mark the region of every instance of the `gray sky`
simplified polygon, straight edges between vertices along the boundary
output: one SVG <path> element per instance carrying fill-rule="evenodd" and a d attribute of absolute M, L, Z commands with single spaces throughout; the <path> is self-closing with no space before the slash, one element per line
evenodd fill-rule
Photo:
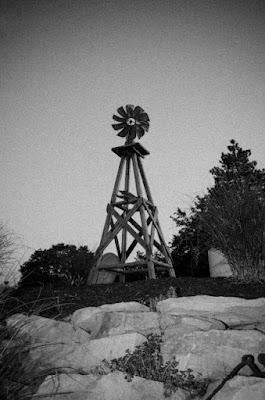
<path fill-rule="evenodd" d="M 1 137 L 0 160 L 1 217 L 19 238 L 24 261 L 36 249 L 45 249 L 60 242 L 87 246 L 94 251 L 99 242 L 118 167 L 119 159 L 110 149 L 125 143 L 111 127 L 112 115 L 119 106 L 129 104 L 140 105 L 150 116 L 150 130 L 140 141 L 151 153 L 144 159 L 144 166 L 167 243 L 177 231 L 170 217 L 178 207 L 188 207 L 195 194 L 203 194 L 212 182 L 209 170 L 216 165 L 232 138 L 244 148 L 250 148 L 259 168 L 265 168 L 264 124 L 265 120 L 265 3 L 261 0 L 135 0 L 130 2 L 125 0 L 2 0 L 0 11 L 0 129 Z"/>

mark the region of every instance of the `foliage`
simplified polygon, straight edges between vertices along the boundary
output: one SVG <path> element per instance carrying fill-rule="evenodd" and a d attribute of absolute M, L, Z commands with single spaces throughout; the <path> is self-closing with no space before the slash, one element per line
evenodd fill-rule
<path fill-rule="evenodd" d="M 210 247 L 214 247 L 222 251 L 229 259 L 235 270 L 241 271 L 243 258 L 250 268 L 250 262 L 255 269 L 258 264 L 253 258 L 255 252 L 258 259 L 262 259 L 263 240 L 261 230 L 264 225 L 263 216 L 263 202 L 265 190 L 265 170 L 256 169 L 256 161 L 249 161 L 251 151 L 242 149 L 235 141 L 231 139 L 227 154 L 222 153 L 220 162 L 222 167 L 215 167 L 209 171 L 214 179 L 214 186 L 208 190 L 204 197 L 197 196 L 188 212 L 178 209 L 172 218 L 179 229 L 178 234 L 174 236 L 171 244 L 173 251 L 173 259 L 179 263 L 184 259 L 191 258 L 197 268 L 207 256 L 207 251 Z M 246 279 L 246 268 L 244 274 L 239 273 L 238 277 Z M 251 234 L 258 240 L 255 246 Z M 241 252 L 245 247 L 249 250 Z M 261 263 L 259 260 L 259 271 Z M 234 243 L 235 238 L 238 244 Z"/>
<path fill-rule="evenodd" d="M 170 361 L 164 362 L 161 353 L 162 336 L 155 334 L 149 334 L 145 343 L 136 347 L 134 351 L 127 350 L 125 356 L 110 361 L 104 360 L 102 366 L 90 372 L 104 374 L 109 372 L 120 371 L 125 373 L 125 378 L 130 382 L 135 375 L 143 378 L 161 382 L 164 382 L 165 396 L 167 397 L 176 392 L 178 388 L 184 389 L 195 396 L 204 394 L 209 383 L 209 380 L 202 379 L 199 374 L 195 377 L 190 369 L 186 371 L 178 371 L 178 363 L 174 358 Z"/>
<path fill-rule="evenodd" d="M 37 367 L 38 361 L 28 363 L 29 352 L 34 344 L 27 338 L 20 336 L 15 328 L 11 331 L 7 326 L 1 322 L 9 316 L 18 312 L 17 308 L 10 309 L 9 304 L 13 303 L 13 290 L 5 290 L 0 293 L 0 317 L 1 315 L 0 333 L 0 400 L 19 400 L 30 399 L 47 376 L 51 374 L 56 374 L 57 370 L 44 370 L 40 371 Z M 44 299 L 43 304 L 39 304 L 37 297 L 35 300 L 23 305 L 23 312 L 27 310 L 27 314 L 32 314 L 39 315 L 49 310 L 58 299 L 54 298 Z M 63 304 L 57 304 L 59 312 Z"/>
<path fill-rule="evenodd" d="M 47 284 L 56 284 L 79 285 L 85 282 L 93 263 L 94 258 L 94 254 L 88 250 L 87 246 L 81 246 L 78 248 L 73 245 L 66 245 L 62 243 L 61 244 L 53 245 L 49 250 L 39 250 L 35 251 L 28 261 L 21 266 L 21 280 L 20 284 L 26 285 Z"/>
<path fill-rule="evenodd" d="M 201 222 L 202 229 L 207 230 L 209 235 L 206 244 L 209 248 L 214 248 L 221 251 L 226 258 L 231 268 L 234 277 L 238 279 L 248 281 L 259 280 L 264 278 L 265 234 L 265 192 L 257 194 L 250 181 L 247 179 L 243 182 L 238 180 L 223 183 L 221 187 L 217 186 L 211 191 L 211 195 L 208 200 L 207 211 L 199 215 Z"/>
<path fill-rule="evenodd" d="M 175 298 L 179 297 L 178 290 L 177 290 L 172 286 L 170 286 L 165 295 L 164 295 L 160 293 L 159 296 L 155 297 L 150 297 L 147 301 L 141 302 L 145 305 L 149 306 L 151 312 L 152 311 L 157 311 L 157 303 L 163 300 L 170 298 Z"/>
<path fill-rule="evenodd" d="M 9 283 L 9 279 L 12 278 L 13 273 L 14 275 L 13 267 L 15 263 L 14 257 L 15 247 L 15 239 L 13 234 L 6 226 L 3 221 L 0 221 L 0 281 L 2 281 L 1 276 L 5 276 L 5 282 L 3 282 L 7 285 Z"/>

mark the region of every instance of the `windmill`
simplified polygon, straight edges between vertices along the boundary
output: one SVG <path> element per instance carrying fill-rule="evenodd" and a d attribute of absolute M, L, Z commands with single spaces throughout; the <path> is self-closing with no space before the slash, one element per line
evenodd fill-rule
<path fill-rule="evenodd" d="M 147 272 L 149 279 L 157 279 L 156 271 L 162 270 L 168 272 L 169 276 L 176 277 L 172 264 L 171 255 L 164 239 L 158 217 L 158 211 L 153 201 L 150 189 L 141 160 L 150 153 L 140 143 L 133 140 L 137 137 L 141 138 L 149 129 L 149 116 L 140 106 L 127 105 L 116 110 L 119 115 L 112 115 L 115 122 L 112 126 L 115 131 L 120 131 L 117 135 L 126 139 L 125 145 L 113 148 L 112 151 L 120 158 L 120 162 L 110 202 L 107 206 L 107 215 L 100 243 L 95 253 L 95 262 L 88 277 L 88 284 L 105 283 L 113 282 L 119 273 L 120 281 L 125 281 L 125 276 L 134 272 Z M 128 260 L 138 245 L 145 254 L 141 259 L 132 261 Z M 107 248 L 114 242 L 116 253 L 106 253 Z M 154 256 L 157 251 L 161 256 L 159 260 Z M 122 176 L 125 184 L 121 187 Z M 131 191 L 134 185 L 134 193 Z"/>

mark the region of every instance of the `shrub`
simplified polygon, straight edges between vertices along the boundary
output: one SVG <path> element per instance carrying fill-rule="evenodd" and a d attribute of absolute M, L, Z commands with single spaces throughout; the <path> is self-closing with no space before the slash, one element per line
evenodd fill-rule
<path fill-rule="evenodd" d="M 94 254 L 85 246 L 80 246 L 78 249 L 77 246 L 60 243 L 46 250 L 39 249 L 33 253 L 28 261 L 21 266 L 21 278 L 20 285 L 24 286 L 27 285 L 36 286 L 36 284 L 48 285 L 75 284 L 81 284 L 81 277 L 85 282 L 94 261 Z"/>
<path fill-rule="evenodd" d="M 265 193 L 259 192 L 252 187 L 250 179 L 243 181 L 238 180 L 233 182 L 226 182 L 212 190 L 207 203 L 207 211 L 199 215 L 202 227 L 208 234 L 207 245 L 221 251 L 226 258 L 231 268 L 234 277 L 239 280 L 250 281 L 264 279 L 265 268 L 264 267 L 265 243 Z"/>
<path fill-rule="evenodd" d="M 203 197 L 197 196 L 189 212 L 178 209 L 172 218 L 179 230 L 178 235 L 174 236 L 171 245 L 173 249 L 173 257 L 177 264 L 176 269 L 180 263 L 190 258 L 192 274 L 202 267 L 208 250 L 213 247 L 222 252 L 230 264 L 234 277 L 238 280 L 249 281 L 253 280 L 258 281 L 263 277 L 265 272 L 264 265 L 265 215 L 265 169 L 256 169 L 257 162 L 248 160 L 251 154 L 251 150 L 244 150 L 232 139 L 226 154 L 222 153 L 220 163 L 222 167 L 214 167 L 210 171 L 214 179 L 214 185 Z"/>

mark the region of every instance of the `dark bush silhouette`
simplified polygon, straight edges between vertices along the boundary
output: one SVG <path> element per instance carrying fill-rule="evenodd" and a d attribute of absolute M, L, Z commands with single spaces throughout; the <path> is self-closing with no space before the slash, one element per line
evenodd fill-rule
<path fill-rule="evenodd" d="M 73 245 L 67 245 L 60 243 L 61 244 L 53 245 L 50 249 L 44 250 L 40 249 L 34 252 L 30 259 L 22 265 L 20 269 L 21 275 L 20 285 L 45 285 L 49 284 L 58 285 L 64 284 L 75 285 L 79 285 L 85 283 L 94 260 L 94 254 L 85 246 L 81 246 L 78 248 Z"/>

